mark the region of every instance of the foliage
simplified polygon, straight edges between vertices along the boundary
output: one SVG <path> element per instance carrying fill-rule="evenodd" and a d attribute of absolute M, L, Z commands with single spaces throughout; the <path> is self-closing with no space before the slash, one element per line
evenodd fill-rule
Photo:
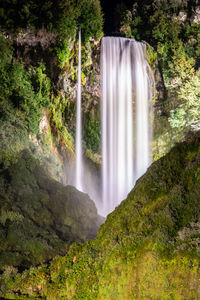
<path fill-rule="evenodd" d="M 128 9 L 124 17 L 122 22 L 120 31 L 126 35 L 128 37 L 133 38 L 137 40 L 140 40 L 140 36 L 139 32 L 137 28 L 140 22 L 141 22 L 141 18 L 140 16 L 136 16 L 133 20 L 132 18 L 132 14 Z"/>
<path fill-rule="evenodd" d="M 164 299 L 193 299 L 199 296 L 199 226 L 200 210 L 199 199 L 200 177 L 199 166 L 200 140 L 199 133 L 189 141 L 182 143 L 173 148 L 168 155 L 151 165 L 146 174 L 138 180 L 135 187 L 124 201 L 107 217 L 106 221 L 100 228 L 97 238 L 83 244 L 79 243 L 73 244 L 65 257 L 55 257 L 49 264 L 34 268 L 17 275 L 11 273 L 8 277 L 1 276 L 1 296 L 15 298 L 18 294 L 35 297 L 45 297 L 49 299 L 119 299 L 137 299 L 141 298 Z"/>
<path fill-rule="evenodd" d="M 98 47 L 94 45 L 94 41 L 90 41 L 82 45 L 82 57 L 81 61 L 82 65 L 81 79 L 82 83 L 82 95 L 83 129 L 85 154 L 87 155 L 89 148 L 93 153 L 100 150 L 100 131 L 99 108 L 98 104 L 99 100 L 99 83 L 99 52 L 95 51 Z M 50 110 L 59 115 L 55 118 L 53 116 L 51 120 L 56 119 L 56 123 L 60 124 L 60 129 L 63 125 L 71 136 L 72 138 L 68 137 L 68 143 L 70 148 L 74 149 L 74 143 L 76 127 L 76 105 L 77 77 L 78 55 L 77 57 L 78 49 L 78 40 L 75 44 L 72 43 L 70 47 L 71 48 L 67 62 L 63 62 L 66 70 L 65 77 L 63 81 L 63 86 L 65 93 L 61 92 L 52 102 L 54 108 Z M 98 55 L 95 59 L 94 55 Z M 57 120 L 60 119 L 60 122 Z M 90 159 L 91 155 L 89 155 Z"/>
<path fill-rule="evenodd" d="M 53 98 L 51 102 L 51 111 L 52 115 L 51 120 L 51 126 L 54 130 L 54 134 L 56 134 L 58 143 L 59 143 L 65 146 L 70 149 L 74 149 L 74 138 L 64 121 L 65 121 L 66 113 L 66 107 L 67 109 L 69 103 L 65 98 L 60 95 L 57 95 L 59 96 Z"/>
<path fill-rule="evenodd" d="M 20 213 L 13 211 L 4 211 L 2 212 L 1 213 L 0 222 L 4 227 L 5 225 L 7 220 L 10 220 L 12 222 L 17 222 L 15 223 L 22 222 L 24 217 Z"/>
<path fill-rule="evenodd" d="M 180 102 L 179 106 L 175 109 L 171 110 L 170 123 L 172 127 L 189 127 L 189 129 L 198 129 L 200 124 L 199 125 L 200 115 L 200 70 L 198 70 L 198 71 L 194 73 L 188 78 L 185 81 L 181 86 L 178 92 L 178 98 Z"/>
<path fill-rule="evenodd" d="M 89 114 L 85 114 L 84 118 L 84 129 L 83 138 L 86 144 L 86 146 L 87 148 L 92 150 L 94 153 L 98 153 L 100 150 L 100 134 L 99 136 L 100 128 L 100 120 L 98 116 L 94 116 L 92 112 L 87 113 Z"/>
<path fill-rule="evenodd" d="M 60 41 L 60 42 L 56 48 L 56 53 L 58 58 L 59 64 L 62 68 L 65 66 L 68 60 L 71 53 L 68 43 L 65 39 L 64 41 Z"/>
<path fill-rule="evenodd" d="M 8 166 L 16 161 L 18 153 L 25 147 L 28 147 L 28 131 L 25 125 L 25 118 L 23 113 L 19 110 L 14 108 L 12 104 L 5 101 L 0 103 L 0 162 L 2 167 L 7 168 Z"/>
<path fill-rule="evenodd" d="M 60 162 L 55 153 L 49 153 L 53 146 L 52 142 L 53 138 L 50 127 L 46 133 L 45 131 L 45 136 L 41 134 L 41 128 L 39 128 L 41 115 L 44 114 L 44 106 L 45 108 L 45 114 L 48 118 L 47 108 L 49 108 L 52 89 L 52 82 L 47 75 L 47 69 L 50 67 L 44 63 L 41 56 L 39 61 L 35 62 L 34 60 L 27 66 L 26 62 L 19 61 L 19 57 L 16 59 L 14 47 L 12 47 L 11 41 L 0 33 L 0 121 L 0 163 L 2 168 L 6 169 L 12 164 L 16 162 L 19 152 L 28 147 L 43 163 L 50 174 L 57 178 L 61 179 L 62 173 L 59 168 L 59 176 L 54 174 L 58 174 L 58 160 L 60 167 Z M 30 58 L 28 53 L 24 59 L 30 62 Z"/>
<path fill-rule="evenodd" d="M 38 133 L 38 128 L 40 116 L 40 108 L 41 108 L 39 100 L 36 93 L 34 92 L 29 73 L 24 69 L 22 64 L 18 63 L 16 63 L 11 67 L 10 78 L 10 95 L 9 100 L 13 103 L 14 107 L 24 112 L 26 122 L 30 131 L 34 133 Z"/>
<path fill-rule="evenodd" d="M 158 58 L 162 64 L 163 70 L 167 80 L 174 78 L 176 76 L 182 77 L 190 71 L 198 61 L 199 55 L 199 45 L 198 41 L 199 23 L 194 23 L 194 13 L 191 14 L 191 8 L 185 9 L 185 4 L 177 3 L 177 7 L 166 1 L 156 1 L 151 5 L 150 5 L 144 1 L 144 6 L 135 4 L 132 9 L 132 11 L 127 11 L 126 15 L 122 21 L 121 31 L 123 32 L 123 26 L 127 27 L 128 26 L 132 33 L 124 32 L 137 39 L 144 39 L 150 43 L 158 53 Z M 181 8 L 183 12 L 180 12 Z"/>
<path fill-rule="evenodd" d="M 45 73 L 46 69 L 45 65 L 42 63 L 40 63 L 39 68 L 38 66 L 36 70 L 37 74 L 36 79 L 38 87 L 37 98 L 38 96 L 38 102 L 39 102 L 41 106 L 46 107 L 49 105 L 50 101 L 49 102 L 50 96 L 50 92 L 51 84 L 50 80 Z"/>
<path fill-rule="evenodd" d="M 180 108 L 175 108 L 177 109 L 171 110 L 170 122 L 172 127 L 174 128 L 179 127 L 185 125 L 185 113 L 184 109 Z"/>
<path fill-rule="evenodd" d="M 24 123 L 24 127 L 27 131 L 27 127 L 33 133 L 38 133 L 38 128 L 41 110 L 41 107 L 47 104 L 49 95 L 50 85 L 49 80 L 43 72 L 44 66 L 39 66 L 36 71 L 36 76 L 34 76 L 25 69 L 22 63 L 16 62 L 11 62 L 12 52 L 11 47 L 6 39 L 1 35 L 0 44 L 1 52 L 0 65 L 1 75 L 0 94 L 1 104 L 5 103 L 9 106 L 13 106 L 16 110 L 16 111 L 20 111 L 23 118 Z M 37 83 L 35 92 L 33 85 Z M 4 57 L 7 56 L 7 59 Z"/>
<path fill-rule="evenodd" d="M 0 26 L 5 30 L 9 30 L 13 32 L 22 28 L 26 29 L 27 28 L 36 30 L 43 27 L 52 32 L 57 32 L 61 39 L 65 39 L 74 38 L 79 27 L 83 28 L 83 36 L 86 41 L 90 37 L 99 38 L 102 34 L 102 16 L 100 4 L 98 0 L 77 0 L 79 1 L 71 0 L 68 1 L 62 0 L 57 1 L 53 0 L 44 0 L 41 5 L 41 1 L 24 0 L 20 1 L 11 0 L 4 0 L 0 6 Z"/>
<path fill-rule="evenodd" d="M 1 49 L 0 58 L 0 97 L 3 109 L 7 106 L 14 111 L 20 116 L 20 125 L 27 139 L 29 133 L 39 136 L 39 124 L 42 108 L 48 108 L 52 128 L 58 142 L 61 146 L 65 145 L 73 150 L 74 146 L 73 136 L 74 127 L 66 122 L 68 117 L 65 119 L 69 97 L 69 93 L 64 95 L 58 91 L 61 87 L 58 82 L 63 76 L 69 77 L 73 86 L 76 79 L 77 73 L 77 43 L 75 42 L 79 28 L 82 28 L 82 50 L 83 64 L 91 64 L 91 57 L 89 38 L 97 39 L 101 38 L 103 21 L 100 3 L 98 0 L 72 0 L 68 1 L 62 0 L 57 1 L 51 0 L 45 0 L 42 4 L 38 1 L 22 1 L 6 0 L 0 3 L 0 26 L 3 33 L 0 36 L 0 45 Z M 82 79 L 84 84 L 86 80 L 83 66 Z M 49 42 L 48 37 L 53 34 L 54 39 Z M 6 157 L 6 151 L 2 152 L 2 157 Z M 22 134 L 20 133 L 17 126 L 17 136 Z M 20 55 L 25 56 L 20 60 Z M 13 126 L 7 126 L 14 129 Z"/>
<path fill-rule="evenodd" d="M 101 37 L 102 33 L 102 16 L 101 9 L 99 1 L 95 0 L 79 0 L 79 11 L 80 11 L 78 19 L 78 24 L 82 31 L 84 40 L 88 41 L 91 36 L 97 39 Z M 90 34 L 93 33 L 92 35 Z"/>

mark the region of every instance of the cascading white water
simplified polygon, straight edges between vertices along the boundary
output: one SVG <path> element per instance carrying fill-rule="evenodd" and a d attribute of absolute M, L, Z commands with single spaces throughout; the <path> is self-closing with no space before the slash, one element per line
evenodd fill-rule
<path fill-rule="evenodd" d="M 78 65 L 78 80 L 77 97 L 76 116 L 76 131 L 75 150 L 76 155 L 75 170 L 75 185 L 78 190 L 83 191 L 82 182 L 83 163 L 82 160 L 82 121 L 81 102 L 81 30 L 79 30 L 79 46 Z"/>
<path fill-rule="evenodd" d="M 150 148 L 152 126 L 151 117 L 151 89 L 150 78 L 148 75 L 149 66 L 145 57 L 145 45 L 132 39 L 109 37 L 102 38 L 101 53 L 101 72 L 102 94 L 101 108 L 102 132 L 102 195 L 103 201 L 99 213 L 105 216 L 113 210 L 127 195 L 134 185 L 136 180 L 145 172 L 151 161 L 151 146 Z"/>

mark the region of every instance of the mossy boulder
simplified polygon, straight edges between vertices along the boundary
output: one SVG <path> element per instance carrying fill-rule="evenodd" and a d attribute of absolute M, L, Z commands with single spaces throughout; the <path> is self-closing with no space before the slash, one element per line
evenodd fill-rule
<path fill-rule="evenodd" d="M 45 173 L 38 160 L 32 157 L 28 151 L 23 151 L 18 159 L 16 163 L 7 168 L 3 167 L 0 171 L 0 208 L 1 212 L 0 219 L 0 269 L 3 270 L 9 266 L 16 267 L 22 270 L 26 268 L 49 260 L 57 254 L 66 254 L 70 244 L 75 241 L 83 242 L 96 236 L 98 228 L 101 222 L 94 204 L 87 195 L 80 192 L 71 186 L 65 186 L 51 178 Z"/>
<path fill-rule="evenodd" d="M 174 148 L 164 157 L 153 163 L 146 173 L 137 182 L 135 187 L 124 201 L 108 216 L 106 222 L 100 227 L 98 237 L 86 243 L 76 243 L 72 245 L 66 256 L 54 258 L 52 262 L 26 271 L 17 275 L 14 269 L 5 270 L 1 277 L 1 296 L 11 299 L 26 299 L 30 298 L 55 299 L 174 299 L 200 299 L 199 283 L 200 279 L 199 267 L 200 263 L 200 166 L 200 135 L 198 134 L 193 140 L 181 143 Z"/>

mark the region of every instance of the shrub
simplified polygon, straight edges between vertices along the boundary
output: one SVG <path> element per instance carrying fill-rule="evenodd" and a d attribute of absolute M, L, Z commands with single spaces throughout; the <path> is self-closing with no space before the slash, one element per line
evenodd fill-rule
<path fill-rule="evenodd" d="M 99 116 L 94 116 L 91 111 L 90 113 L 89 113 L 85 115 L 84 124 L 84 129 L 83 138 L 85 142 L 87 147 L 93 151 L 95 153 L 100 151 L 100 121 Z"/>
<path fill-rule="evenodd" d="M 12 222 L 18 223 L 22 222 L 24 218 L 23 215 L 22 215 L 19 213 L 15 211 L 3 211 L 2 213 L 1 211 L 0 223 L 3 225 L 5 225 L 7 220 L 10 220 Z"/>
<path fill-rule="evenodd" d="M 178 98 L 181 103 L 175 110 L 171 110 L 171 114 L 169 120 L 172 127 L 187 127 L 190 129 L 199 129 L 200 124 L 199 119 L 200 121 L 200 70 L 196 71 L 198 72 L 193 72 L 192 76 L 186 79 L 186 80 L 181 86 L 177 93 Z"/>

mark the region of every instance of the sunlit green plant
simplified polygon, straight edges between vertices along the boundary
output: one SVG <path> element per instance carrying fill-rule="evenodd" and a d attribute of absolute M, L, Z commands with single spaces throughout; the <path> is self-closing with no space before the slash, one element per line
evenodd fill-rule
<path fill-rule="evenodd" d="M 10 220 L 12 222 L 18 223 L 22 222 L 24 218 L 23 215 L 16 211 L 3 211 L 1 212 L 0 221 L 2 225 L 5 225 L 7 220 Z"/>

